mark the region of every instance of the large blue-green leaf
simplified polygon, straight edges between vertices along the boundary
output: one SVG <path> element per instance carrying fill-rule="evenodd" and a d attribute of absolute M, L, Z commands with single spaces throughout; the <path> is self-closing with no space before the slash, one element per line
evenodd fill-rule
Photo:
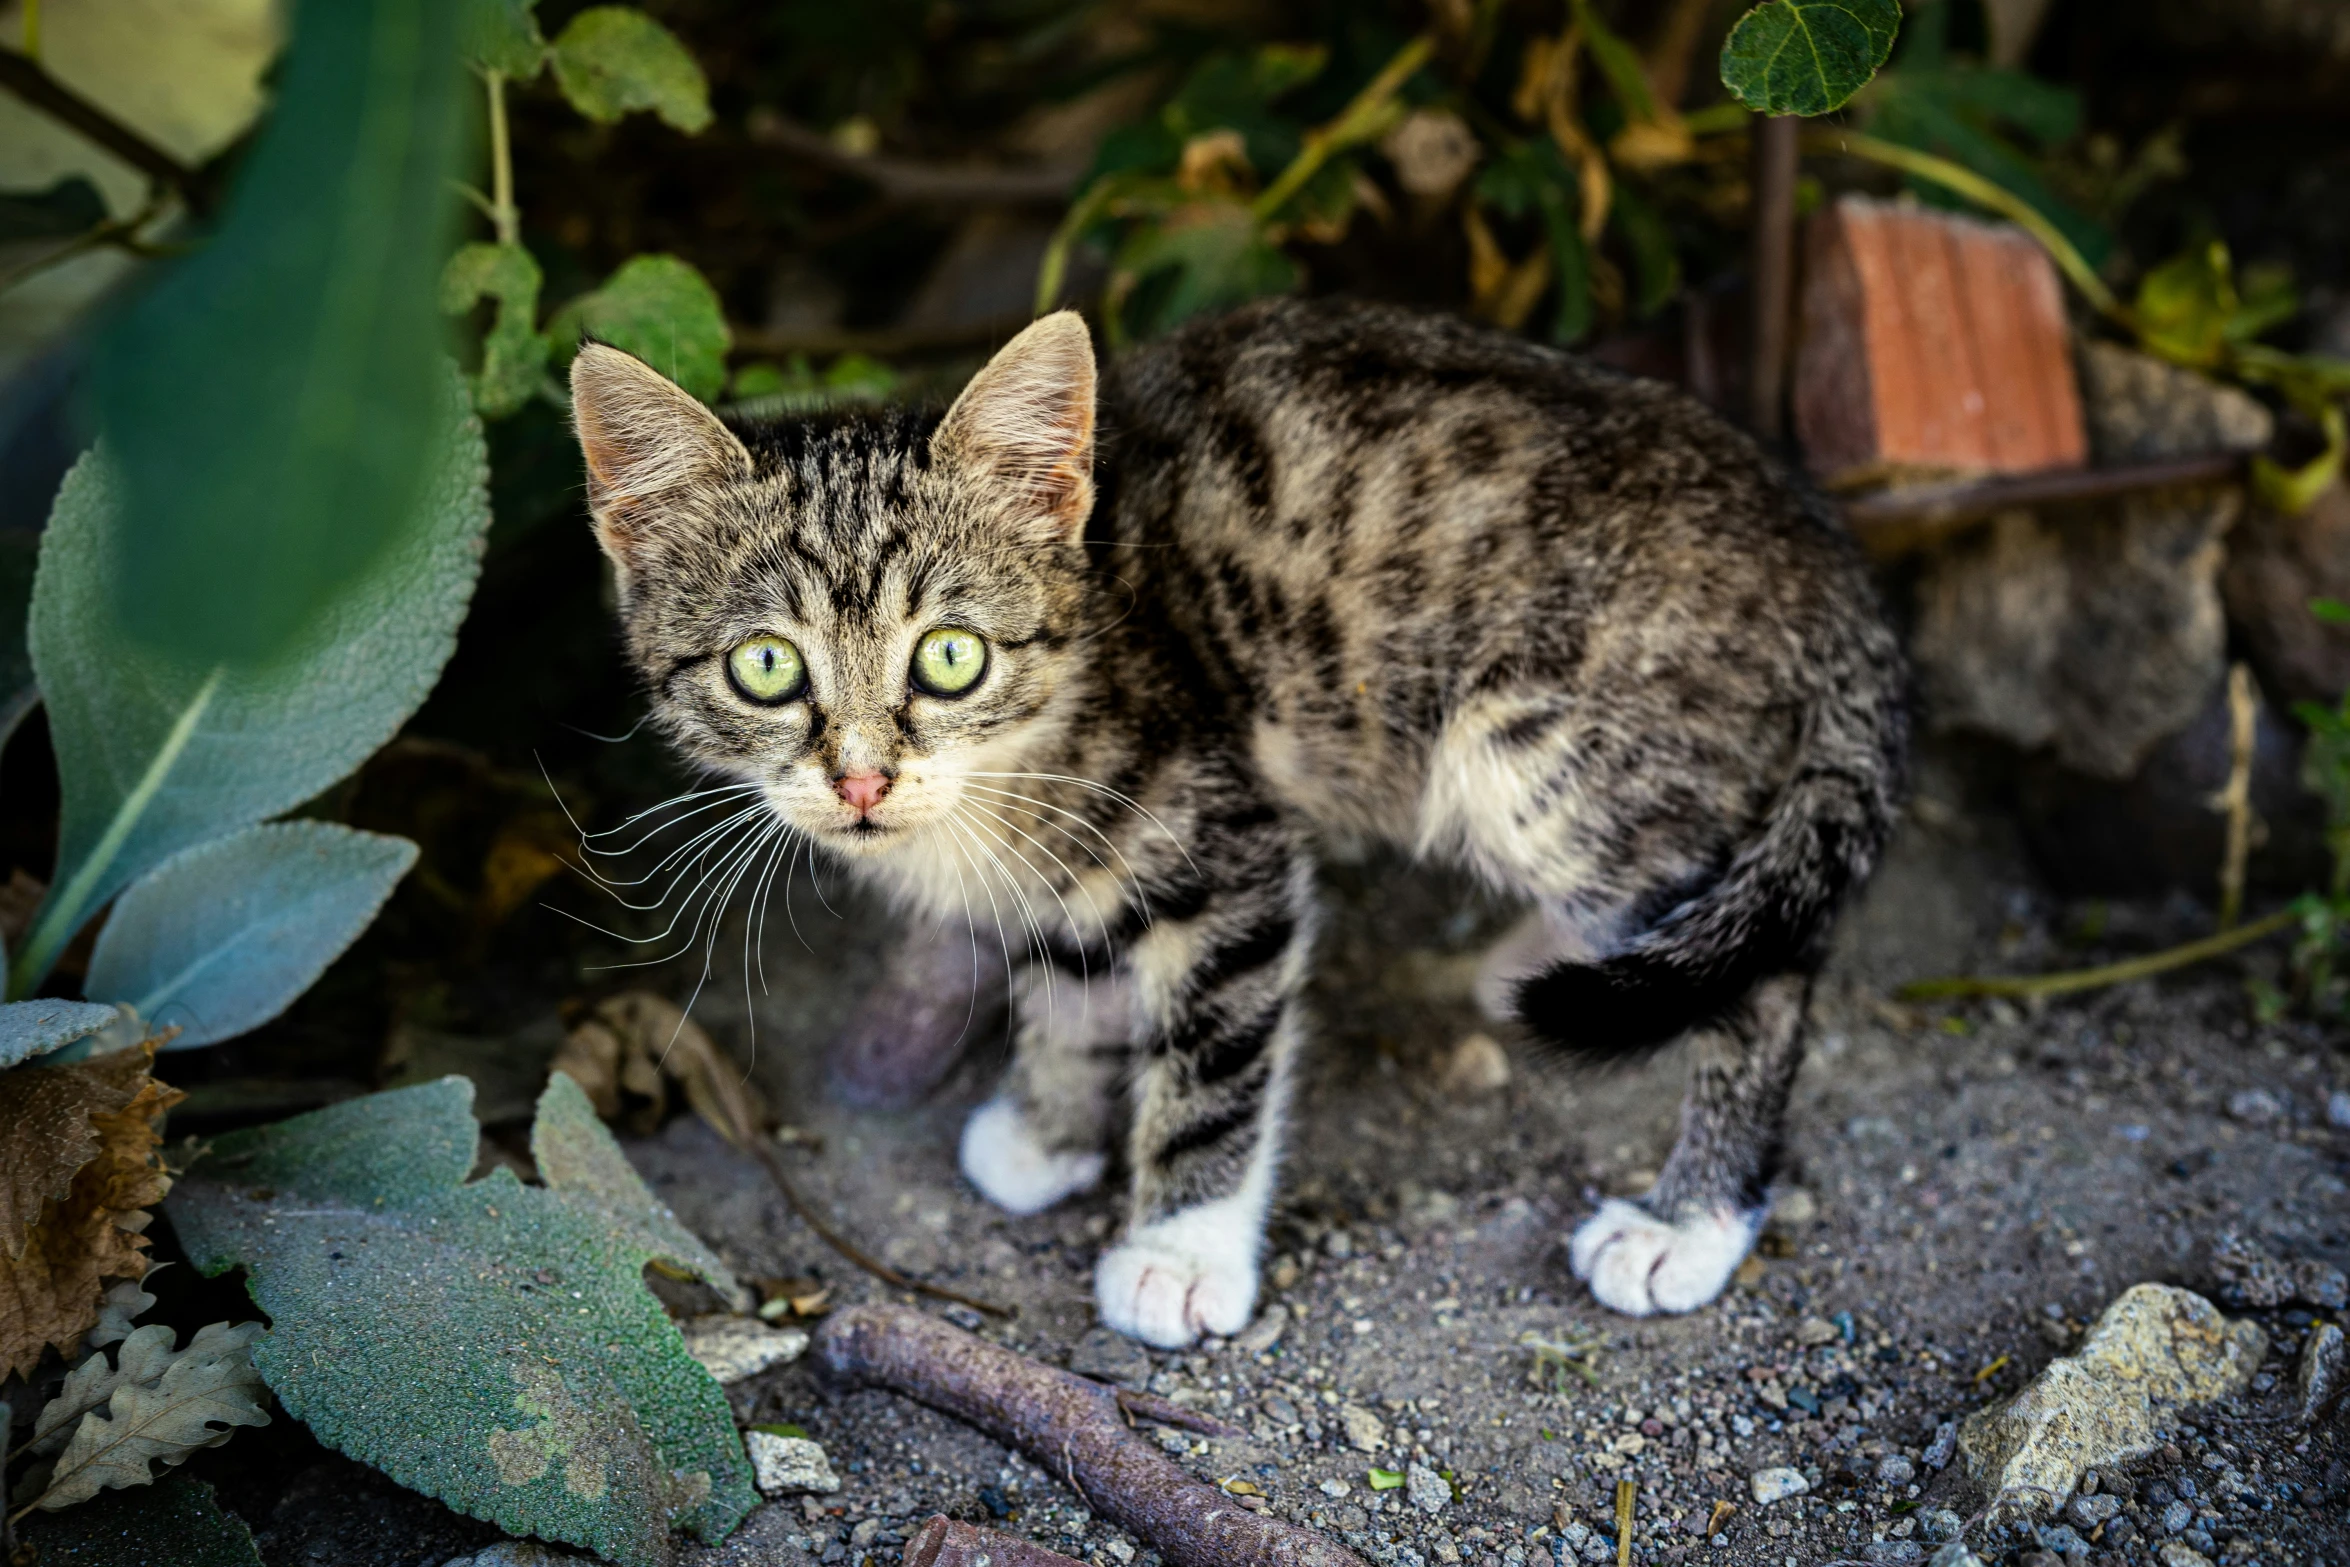
<path fill-rule="evenodd" d="M 715 1541 L 758 1502 L 725 1394 L 694 1360 L 640 1275 L 648 1260 L 708 1271 L 708 1262 L 628 1169 L 575 1082 L 558 1073 L 541 1100 L 534 1146 L 544 1187 L 525 1186 L 505 1167 L 468 1184 L 477 1142 L 469 1082 L 459 1077 L 352 1101 L 274 1126 L 220 1137 L 176 1185 L 167 1212 L 190 1257 L 207 1275 L 244 1267 L 252 1296 L 274 1325 L 254 1347 L 254 1362 L 287 1410 L 325 1444 L 379 1468 L 401 1483 L 511 1531 L 588 1547 L 624 1567 L 653 1567 L 671 1560 L 673 1527 Z"/>
<path fill-rule="evenodd" d="M 459 59 L 462 0 L 304 0 L 273 111 L 242 172 L 220 231 L 165 274 L 110 330 L 98 354 L 94 381 L 100 426 L 117 465 L 125 518 L 111 538 L 113 619 L 145 654 L 207 668 L 227 660 L 254 665 L 294 654 L 342 592 L 397 543 L 431 484 L 443 331 L 436 307 L 436 280 L 456 213 L 451 183 L 470 121 Z"/>
<path fill-rule="evenodd" d="M 1818 116 L 1842 107 L 1888 59 L 1902 20 L 1899 0 L 1769 0 L 1744 14 L 1724 42 L 1719 65 L 1722 82 L 1741 103 L 1754 111 L 1777 115 Z"/>
<path fill-rule="evenodd" d="M 489 515 L 485 447 L 461 380 L 444 366 L 439 384 L 437 438 L 421 462 L 428 479 L 413 521 L 308 631 L 295 657 L 261 670 L 190 666 L 150 654 L 130 641 L 113 615 L 109 566 L 125 503 L 106 450 L 86 455 L 66 477 L 44 536 L 31 617 L 31 653 L 48 711 L 63 797 L 57 865 L 50 893 L 9 975 L 12 994 L 28 994 L 84 920 L 128 883 L 183 848 L 288 810 L 336 782 L 391 736 L 431 689 L 449 656 L 475 581 Z"/>
<path fill-rule="evenodd" d="M 369 924 L 418 853 L 410 841 L 322 822 L 298 821 L 253 826 L 180 852 L 130 886 L 117 901 L 96 942 L 84 988 L 93 999 L 127 1002 L 150 1024 L 181 1029 L 166 1049 L 192 1048 L 240 1035 L 280 1015 Z"/>
<path fill-rule="evenodd" d="M 221 1508 L 210 1484 L 184 1475 L 171 1475 L 149 1486 L 106 1492 L 88 1502 L 56 1512 L 33 1513 L 21 1527 L 21 1538 L 36 1551 L 41 1567 L 244 1567 L 264 1567 L 247 1525 Z"/>
<path fill-rule="evenodd" d="M 119 1015 L 114 1007 L 96 1003 L 45 999 L 0 1005 L 0 1071 L 94 1035 L 112 1024 Z"/>

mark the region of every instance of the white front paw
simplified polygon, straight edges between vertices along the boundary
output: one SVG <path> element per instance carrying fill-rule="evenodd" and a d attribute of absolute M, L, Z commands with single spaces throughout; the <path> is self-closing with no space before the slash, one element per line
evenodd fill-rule
<path fill-rule="evenodd" d="M 1762 1213 L 1710 1212 L 1669 1224 L 1633 1202 L 1611 1198 L 1576 1230 L 1570 1245 L 1570 1262 L 1577 1277 L 1587 1281 L 1596 1300 L 1615 1311 L 1635 1316 L 1692 1311 L 1717 1297 L 1753 1245 L 1761 1224 Z"/>
<path fill-rule="evenodd" d="M 1058 1152 L 1042 1148 L 1017 1105 L 1000 1097 L 981 1106 L 967 1119 L 960 1142 L 959 1161 L 964 1174 L 990 1202 L 1015 1215 L 1032 1215 L 1099 1182 L 1107 1161 L 1103 1152 Z"/>
<path fill-rule="evenodd" d="M 1223 1211 L 1232 1205 L 1215 1202 L 1139 1228 L 1101 1258 L 1096 1271 L 1097 1307 L 1101 1320 L 1119 1332 L 1164 1349 L 1187 1346 L 1203 1333 L 1234 1335 L 1251 1321 L 1258 1287 L 1257 1259 L 1258 1237 L 1255 1215 Z"/>

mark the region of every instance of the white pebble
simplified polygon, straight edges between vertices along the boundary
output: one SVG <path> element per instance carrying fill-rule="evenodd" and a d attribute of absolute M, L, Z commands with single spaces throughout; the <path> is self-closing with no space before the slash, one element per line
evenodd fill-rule
<path fill-rule="evenodd" d="M 746 1433 L 746 1446 L 754 1467 L 756 1488 L 764 1495 L 773 1496 L 809 1492 L 832 1494 L 841 1488 L 841 1482 L 832 1469 L 823 1447 L 811 1440 L 780 1435 L 770 1432 L 753 1430 Z"/>

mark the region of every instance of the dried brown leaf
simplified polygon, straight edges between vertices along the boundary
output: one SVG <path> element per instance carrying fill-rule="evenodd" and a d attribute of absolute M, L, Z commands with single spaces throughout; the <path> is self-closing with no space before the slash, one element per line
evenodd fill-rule
<path fill-rule="evenodd" d="M 0 1375 L 30 1373 L 48 1345 L 70 1355 L 97 1321 L 103 1280 L 144 1276 L 147 1211 L 170 1187 L 156 1154 L 158 1116 L 183 1096 L 149 1076 L 153 1045 L 71 1064 L 26 1066 L 0 1076 L 0 1245 Z"/>
<path fill-rule="evenodd" d="M 153 1462 L 173 1467 L 203 1448 L 225 1442 L 238 1425 L 268 1425 L 263 1381 L 246 1347 L 261 1330 L 258 1324 L 214 1324 L 200 1331 L 183 1351 L 170 1350 L 171 1330 L 160 1326 L 139 1331 L 126 1341 L 104 1412 L 92 1409 L 82 1415 L 34 1506 L 51 1511 L 86 1500 L 103 1489 L 150 1484 Z M 150 1334 L 159 1336 L 135 1362 L 130 1348 Z M 127 1361 L 153 1380 L 136 1380 L 121 1371 Z"/>
<path fill-rule="evenodd" d="M 656 1126 L 667 1099 L 664 1079 L 674 1081 L 697 1114 L 732 1144 L 747 1151 L 768 1123 L 768 1108 L 742 1068 L 717 1047 L 709 1035 L 669 1000 L 640 989 L 610 997 L 571 1032 L 552 1066 L 578 1081 L 601 1116 L 641 1135 Z"/>

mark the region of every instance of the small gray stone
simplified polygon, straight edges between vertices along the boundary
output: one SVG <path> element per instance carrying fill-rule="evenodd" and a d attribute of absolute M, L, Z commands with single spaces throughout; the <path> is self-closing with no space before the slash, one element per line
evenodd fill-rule
<path fill-rule="evenodd" d="M 2227 1108 L 2232 1118 L 2250 1125 L 2262 1125 L 2276 1120 L 2282 1112 L 2283 1107 L 2277 1098 L 2265 1090 L 2253 1088 L 2239 1091 L 2230 1097 Z"/>
<path fill-rule="evenodd" d="M 1946 1421 L 1937 1425 L 1934 1435 L 1922 1456 L 1922 1460 L 1926 1467 L 1938 1472 L 1948 1465 L 1955 1453 L 1958 1427 L 1956 1421 Z"/>
<path fill-rule="evenodd" d="M 1406 1496 L 1411 1505 L 1431 1515 L 1442 1512 L 1452 1501 L 1451 1484 L 1436 1471 L 1415 1461 L 1406 1467 Z"/>
<path fill-rule="evenodd" d="M 2037 1537 L 2042 1548 L 2064 1557 L 2085 1556 L 2090 1549 L 2087 1543 L 2071 1526 L 2060 1524 L 2040 1528 Z"/>
<path fill-rule="evenodd" d="M 2303 1260 L 2294 1266 L 2296 1296 L 2303 1303 L 2323 1310 L 2339 1310 L 2350 1303 L 2350 1277 L 2329 1264 L 2313 1260 Z"/>
<path fill-rule="evenodd" d="M 2158 1549 L 2157 1558 L 2162 1567 L 2214 1567 L 2209 1557 L 2185 1543 L 2176 1540 L 2163 1543 Z"/>
<path fill-rule="evenodd" d="M 1384 1424 L 1371 1411 L 1358 1405 L 1349 1404 L 1340 1409 L 1340 1416 L 1349 1445 L 1361 1452 L 1377 1452 L 1385 1445 L 1386 1435 Z"/>
<path fill-rule="evenodd" d="M 2297 1368 L 2297 1386 L 2302 1422 L 2314 1423 L 2342 1401 L 2346 1385 L 2350 1380 L 2350 1345 L 2341 1328 L 2328 1322 L 2314 1327 L 2302 1349 Z"/>
<path fill-rule="evenodd" d="M 840 1490 L 841 1482 L 830 1466 L 826 1452 L 817 1442 L 753 1429 L 746 1433 L 746 1447 L 754 1467 L 756 1488 L 769 1497 L 799 1493 L 833 1493 Z"/>
<path fill-rule="evenodd" d="M 585 1567 L 591 1559 L 556 1550 L 538 1541 L 509 1539 L 495 1543 L 472 1556 L 450 1560 L 443 1567 L 570 1567 L 573 1563 Z"/>
<path fill-rule="evenodd" d="M 1945 1543 L 1959 1540 L 1964 1526 L 1964 1521 L 1956 1511 L 1946 1507 L 1928 1508 L 1919 1514 L 1919 1531 L 1928 1542 Z"/>
<path fill-rule="evenodd" d="M 2186 1530 L 2193 1520 L 2193 1510 L 2189 1503 L 2182 1501 L 2173 1501 L 2164 1508 L 2161 1519 L 2161 1525 L 2165 1533 L 2176 1534 Z"/>
<path fill-rule="evenodd" d="M 1909 1458 L 1898 1454 L 1891 1454 L 1881 1460 L 1876 1467 L 1876 1477 L 1879 1483 L 1891 1487 L 1901 1487 L 1912 1483 L 1915 1477 L 1915 1466 Z"/>
<path fill-rule="evenodd" d="M 1800 1470 L 1786 1467 L 1773 1467 L 1754 1472 L 1750 1478 L 1751 1493 L 1757 1505 L 1766 1505 L 1808 1492 L 1811 1486 Z"/>
<path fill-rule="evenodd" d="M 1871 1541 L 1862 1547 L 1862 1560 L 1887 1567 L 1912 1567 L 1923 1562 L 1925 1555 L 1924 1546 L 1909 1540 Z"/>
<path fill-rule="evenodd" d="M 1323 1480 L 1318 1487 L 1322 1494 L 1334 1499 L 1343 1498 L 1350 1494 L 1352 1488 L 1349 1483 L 1343 1480 L 1333 1478 Z"/>
<path fill-rule="evenodd" d="M 1927 1567 L 1985 1567 L 1982 1561 L 1961 1540 L 1953 1539 L 1939 1548 L 1928 1561 Z"/>
<path fill-rule="evenodd" d="M 1167 1427 L 1159 1427 L 1155 1429 L 1155 1440 L 1164 1452 L 1178 1455 L 1188 1453 L 1191 1448 L 1191 1439 L 1180 1430 Z"/>
<path fill-rule="evenodd" d="M 2350 1089 L 2336 1089 L 2329 1096 L 2327 1102 L 2327 1117 L 2329 1124 L 2337 1128 L 2350 1128 Z"/>
<path fill-rule="evenodd" d="M 752 1317 L 712 1314 L 689 1319 L 678 1324 L 687 1351 L 722 1386 L 729 1386 L 799 1357 L 808 1347 L 808 1334 L 796 1328 L 777 1328 Z"/>
<path fill-rule="evenodd" d="M 2086 1495 L 2076 1497 L 2066 1506 L 2065 1515 L 2070 1522 L 2083 1530 L 2093 1530 L 2110 1521 L 2122 1511 L 2123 1504 L 2120 1497 L 2109 1495 Z"/>
<path fill-rule="evenodd" d="M 1077 1375 L 1138 1391 L 1143 1389 L 1151 1377 L 1152 1367 L 1148 1354 L 1139 1344 L 1108 1327 L 1098 1325 L 1083 1336 L 1070 1354 L 1068 1368 Z"/>

